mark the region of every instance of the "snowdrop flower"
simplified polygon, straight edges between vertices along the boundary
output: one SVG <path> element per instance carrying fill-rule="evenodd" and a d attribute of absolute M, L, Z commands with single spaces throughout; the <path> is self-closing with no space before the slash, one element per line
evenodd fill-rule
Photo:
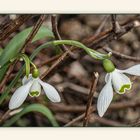
<path fill-rule="evenodd" d="M 106 59 L 103 62 L 104 69 L 105 69 L 107 73 L 105 77 L 105 81 L 106 83 L 102 90 L 101 91 L 98 98 L 97 104 L 97 108 L 99 116 L 102 117 L 106 111 L 110 104 L 113 98 L 113 89 L 114 89 L 116 93 L 120 94 L 124 94 L 126 91 L 131 89 L 132 84 L 130 80 L 124 73 L 137 76 L 140 76 L 140 65 L 136 65 L 129 68 L 125 70 L 122 70 L 116 69 L 114 65 L 110 60 Z"/>
<path fill-rule="evenodd" d="M 39 76 L 38 70 L 37 69 L 32 73 L 34 74 L 30 74 L 28 78 L 25 76 L 22 81 L 22 83 L 23 85 L 16 90 L 12 96 L 9 103 L 9 109 L 15 109 L 21 106 L 25 100 L 27 98 L 28 94 L 32 97 L 38 97 L 40 95 L 41 91 L 41 85 L 47 97 L 53 102 L 60 102 L 60 100 L 61 100 L 59 95 L 56 89 L 51 85 L 42 81 L 38 76 Z"/>

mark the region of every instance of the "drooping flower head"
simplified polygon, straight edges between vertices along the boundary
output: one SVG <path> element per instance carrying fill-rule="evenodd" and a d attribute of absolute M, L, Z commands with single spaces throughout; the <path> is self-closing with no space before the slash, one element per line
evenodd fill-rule
<path fill-rule="evenodd" d="M 97 104 L 97 108 L 99 116 L 102 117 L 106 111 L 110 104 L 113 98 L 113 88 L 115 92 L 119 94 L 123 94 L 128 90 L 130 90 L 132 86 L 132 82 L 131 82 L 129 77 L 127 77 L 124 73 L 133 75 L 140 76 L 140 65 L 136 65 L 129 68 L 125 70 L 122 70 L 116 69 L 114 65 L 110 60 L 106 59 L 103 62 L 103 64 L 104 68 L 107 73 L 105 77 L 105 81 L 106 83 L 102 90 L 101 91 L 98 98 Z"/>
<path fill-rule="evenodd" d="M 38 97 L 41 93 L 41 87 L 42 87 L 47 97 L 53 102 L 60 102 L 60 100 L 61 100 L 59 95 L 56 89 L 51 85 L 42 81 L 39 77 L 39 72 L 36 68 L 31 75 L 30 73 L 29 76 L 30 77 L 25 76 L 22 81 L 22 83 L 23 85 L 16 90 L 12 96 L 9 103 L 9 109 L 15 109 L 21 106 L 29 94 L 32 97 Z"/>

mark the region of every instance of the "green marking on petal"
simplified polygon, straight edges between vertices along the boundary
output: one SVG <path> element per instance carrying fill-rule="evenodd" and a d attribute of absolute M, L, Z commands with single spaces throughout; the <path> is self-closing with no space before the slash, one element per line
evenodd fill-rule
<path fill-rule="evenodd" d="M 41 94 L 37 91 L 33 91 L 28 94 L 32 97 L 37 97 Z"/>
<path fill-rule="evenodd" d="M 121 93 L 125 93 L 125 90 L 130 90 L 131 88 L 131 84 L 125 84 L 127 85 L 123 85 L 119 91 Z"/>

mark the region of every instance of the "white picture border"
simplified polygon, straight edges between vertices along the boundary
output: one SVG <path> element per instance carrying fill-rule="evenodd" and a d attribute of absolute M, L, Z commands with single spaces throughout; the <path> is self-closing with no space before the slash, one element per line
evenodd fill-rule
<path fill-rule="evenodd" d="M 0 13 L 3 14 L 25 13 L 47 13 L 45 14 L 52 13 L 68 13 L 91 14 L 96 13 L 100 14 L 105 13 L 121 13 L 125 14 L 130 13 L 130 14 L 135 13 L 140 13 L 140 1 L 138 0 L 115 0 L 117 1 L 111 0 L 58 0 L 22 0 L 24 1 L 16 0 L 4 0 L 0 2 Z M 140 136 L 140 129 L 138 128 L 0 128 L 0 140 L 60 140 L 94 140 L 126 140 L 124 139 L 131 140 L 135 140 L 139 138 Z"/>

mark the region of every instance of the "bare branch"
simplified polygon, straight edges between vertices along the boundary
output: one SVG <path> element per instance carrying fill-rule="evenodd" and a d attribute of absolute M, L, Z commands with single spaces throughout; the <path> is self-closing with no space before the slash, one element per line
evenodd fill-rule
<path fill-rule="evenodd" d="M 99 75 L 97 72 L 95 73 L 94 74 L 91 86 L 88 98 L 87 107 L 86 108 L 85 115 L 83 123 L 83 126 L 87 126 L 88 124 L 90 113 L 90 109 L 93 99 L 94 94 L 96 90 L 97 83 L 98 81 Z"/>

